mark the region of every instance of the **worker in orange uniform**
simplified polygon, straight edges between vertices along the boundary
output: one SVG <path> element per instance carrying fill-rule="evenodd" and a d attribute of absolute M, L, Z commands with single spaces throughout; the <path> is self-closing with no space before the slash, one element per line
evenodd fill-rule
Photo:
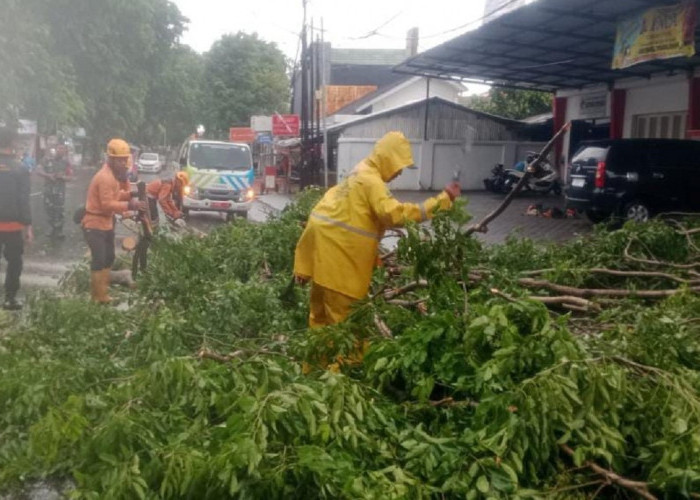
<path fill-rule="evenodd" d="M 122 189 L 128 173 L 127 169 L 130 152 L 128 143 L 121 139 L 112 139 L 107 145 L 107 161 L 92 179 L 88 189 L 85 213 L 81 223 L 86 241 L 91 251 L 91 292 L 92 300 L 99 303 L 109 303 L 111 299 L 108 294 L 111 268 L 115 259 L 115 246 L 114 215 L 119 214 L 125 217 L 133 217 L 136 210 L 145 210 L 146 205 L 131 197 L 131 192 Z"/>
<path fill-rule="evenodd" d="M 174 178 L 157 179 L 149 183 L 146 188 L 152 225 L 155 226 L 159 223 L 159 214 L 158 205 L 162 208 L 166 216 L 178 226 L 181 227 L 185 225 L 183 214 L 176 205 L 173 199 L 173 195 L 182 191 L 185 186 L 189 184 L 189 178 L 185 172 L 178 172 Z"/>
<path fill-rule="evenodd" d="M 403 225 L 408 221 L 422 222 L 431 218 L 436 207 L 447 209 L 461 192 L 458 182 L 449 183 L 442 193 L 419 204 L 401 203 L 393 197 L 386 184 L 397 177 L 407 168 L 414 168 L 409 140 L 401 132 L 390 132 L 377 142 L 371 154 L 356 166 L 346 179 L 329 190 L 312 211 L 305 229 L 296 247 L 294 273 L 298 283 L 311 282 L 309 326 L 315 328 L 340 322 L 347 317 L 353 303 L 367 296 L 374 266 L 377 261 L 379 243 L 386 229 Z"/>

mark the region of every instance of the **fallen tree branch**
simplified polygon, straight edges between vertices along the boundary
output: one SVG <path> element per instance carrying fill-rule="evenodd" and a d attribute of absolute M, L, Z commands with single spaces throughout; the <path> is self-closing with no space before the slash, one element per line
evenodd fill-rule
<path fill-rule="evenodd" d="M 427 299 L 423 298 L 425 299 L 421 299 L 413 301 L 397 299 L 394 299 L 386 302 L 389 304 L 404 307 L 414 307 L 418 305 L 427 301 Z"/>
<path fill-rule="evenodd" d="M 397 250 L 396 248 L 382 255 L 380 255 L 380 260 L 383 262 L 393 257 L 397 254 Z"/>
<path fill-rule="evenodd" d="M 440 400 L 430 400 L 429 402 L 430 406 L 437 407 L 457 407 L 461 406 L 474 407 L 478 407 L 479 405 L 478 401 L 468 400 L 460 401 L 456 401 L 451 397 L 447 397 Z"/>
<path fill-rule="evenodd" d="M 698 247 L 693 239 L 693 235 L 697 232 L 700 232 L 700 228 L 693 229 L 689 229 L 685 227 L 682 223 L 674 219 L 669 219 L 668 222 L 677 227 L 676 233 L 685 237 L 687 243 L 689 247 L 693 249 L 694 252 L 698 253 L 700 252 L 700 248 Z"/>
<path fill-rule="evenodd" d="M 691 270 L 697 267 L 700 267 L 700 262 L 696 262 L 688 264 L 680 264 L 652 259 L 641 258 L 633 256 L 630 253 L 631 244 L 635 241 L 632 239 L 627 244 L 623 252 L 625 259 L 635 262 L 655 266 L 666 267 L 670 267 L 678 269 Z"/>
<path fill-rule="evenodd" d="M 549 296 L 529 296 L 528 299 L 540 302 L 549 305 L 561 305 L 566 308 L 572 308 L 572 310 L 595 311 L 600 311 L 600 305 L 583 298 L 569 295 L 565 295 L 563 296 L 557 296 L 553 297 Z"/>
<path fill-rule="evenodd" d="M 626 271 L 603 268 L 593 268 L 588 271 L 597 274 L 603 274 L 621 277 L 653 277 L 666 279 L 678 282 L 684 284 L 691 284 L 700 283 L 700 280 L 688 280 L 669 273 L 654 271 Z"/>
<path fill-rule="evenodd" d="M 522 299 L 537 301 L 547 305 L 559 305 L 569 310 L 581 312 L 587 312 L 593 310 L 600 310 L 600 306 L 597 304 L 580 297 L 567 295 L 558 297 L 544 296 L 527 296 Z M 517 302 L 518 299 L 494 288 L 489 291 L 495 295 L 505 299 L 511 302 Z"/>
<path fill-rule="evenodd" d="M 381 291 L 372 296 L 371 299 L 373 300 L 383 295 L 383 298 L 388 301 L 409 292 L 419 288 L 424 288 L 428 286 L 428 282 L 424 280 L 419 280 L 403 286 L 397 289 L 386 291 Z"/>
<path fill-rule="evenodd" d="M 509 206 L 513 199 L 522 189 L 526 185 L 533 173 L 549 154 L 559 139 L 571 126 L 571 122 L 568 122 L 560 129 L 544 147 L 536 158 L 529 164 L 520 180 L 497 208 L 485 216 L 482 220 L 475 224 L 468 227 L 465 232 L 465 235 L 470 235 L 476 232 L 484 233 L 488 231 L 488 224 L 500 215 Z"/>
<path fill-rule="evenodd" d="M 378 314 L 375 314 L 373 319 L 375 325 L 379 331 L 382 336 L 386 338 L 393 339 L 393 334 L 391 330 L 385 322 L 380 318 Z"/>
<path fill-rule="evenodd" d="M 609 289 L 599 289 L 579 288 L 563 285 L 556 284 L 546 280 L 539 280 L 531 278 L 521 278 L 517 282 L 526 288 L 543 288 L 551 290 L 561 294 L 584 298 L 599 296 L 600 297 L 627 297 L 650 298 L 662 298 L 671 296 L 681 292 L 685 289 L 645 290 Z M 687 289 L 693 292 L 700 292 L 700 286 L 695 286 Z"/>
<path fill-rule="evenodd" d="M 585 465 L 597 474 L 603 477 L 608 482 L 632 491 L 641 497 L 648 500 L 657 500 L 657 497 L 651 494 L 648 490 L 648 483 L 645 482 L 632 480 L 619 475 L 611 470 L 606 469 L 591 461 L 585 461 Z M 561 444 L 560 447 L 565 453 L 571 457 L 575 455 L 574 450 L 565 444 Z"/>
<path fill-rule="evenodd" d="M 235 359 L 238 359 L 244 356 L 268 355 L 284 357 L 284 358 L 292 360 L 293 358 L 281 352 L 270 351 L 265 349 L 256 350 L 244 349 L 240 349 L 225 355 L 215 352 L 203 347 L 197 354 L 198 359 L 207 359 L 223 363 L 227 363 Z"/>
<path fill-rule="evenodd" d="M 568 269 L 568 271 L 586 271 L 593 274 L 603 274 L 621 277 L 645 277 L 666 279 L 678 282 L 684 284 L 700 284 L 700 278 L 689 280 L 676 275 L 659 271 L 645 271 L 619 270 L 604 268 L 582 268 L 580 269 Z M 521 272 L 520 275 L 524 277 L 539 276 L 546 273 L 556 271 L 556 268 L 547 268 L 545 269 L 534 270 Z"/>
<path fill-rule="evenodd" d="M 238 358 L 244 354 L 244 351 L 238 350 L 232 353 L 225 355 L 220 354 L 205 348 L 201 348 L 197 355 L 198 359 L 208 359 L 216 361 L 222 363 L 227 363 L 234 359 Z"/>

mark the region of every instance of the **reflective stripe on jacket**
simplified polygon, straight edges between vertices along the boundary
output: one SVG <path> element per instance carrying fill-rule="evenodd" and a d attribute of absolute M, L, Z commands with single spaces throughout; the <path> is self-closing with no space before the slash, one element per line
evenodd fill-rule
<path fill-rule="evenodd" d="M 420 204 L 402 203 L 395 199 L 385 184 L 405 168 L 413 164 L 410 143 L 400 132 L 390 132 L 376 144 L 371 155 L 355 167 L 349 176 L 338 185 L 330 189 L 313 210 L 306 227 L 296 247 L 294 271 L 296 275 L 309 278 L 319 285 L 357 299 L 363 298 L 368 292 L 373 268 L 376 261 L 379 242 L 386 229 L 403 225 L 408 221 L 420 222 L 431 218 L 435 207 L 448 208 L 452 203 L 445 192 Z"/>

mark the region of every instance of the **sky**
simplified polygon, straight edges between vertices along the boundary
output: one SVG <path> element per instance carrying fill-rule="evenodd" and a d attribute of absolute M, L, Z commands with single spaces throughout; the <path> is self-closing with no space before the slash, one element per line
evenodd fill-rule
<path fill-rule="evenodd" d="M 330 41 L 335 48 L 405 48 L 406 31 L 415 26 L 419 27 L 419 51 L 423 51 L 478 26 L 484 13 L 484 0 L 307 0 L 307 19 L 313 19 L 315 29 L 319 27 L 322 18 L 326 41 Z M 190 22 L 182 41 L 199 52 L 206 52 L 214 42 L 224 34 L 242 31 L 250 33 L 257 32 L 264 40 L 276 42 L 280 49 L 292 60 L 296 59 L 303 16 L 302 0 L 263 0 L 253 1 L 231 0 L 173 0 Z"/>

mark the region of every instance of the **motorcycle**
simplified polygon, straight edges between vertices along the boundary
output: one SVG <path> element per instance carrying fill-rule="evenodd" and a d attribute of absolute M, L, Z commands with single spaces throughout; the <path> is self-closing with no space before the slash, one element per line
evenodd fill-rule
<path fill-rule="evenodd" d="M 559 196 L 562 192 L 559 174 L 545 158 L 539 165 L 524 187 L 524 190 L 534 193 L 548 194 L 551 192 Z M 538 153 L 529 152 L 525 162 L 521 162 L 517 164 L 523 167 L 510 169 L 505 171 L 506 178 L 504 182 L 504 192 L 509 193 L 525 174 L 526 165 L 530 164 L 538 157 Z"/>
<path fill-rule="evenodd" d="M 499 194 L 503 194 L 506 193 L 505 188 L 505 182 L 507 178 L 506 171 L 504 168 L 503 164 L 496 164 L 491 171 L 491 178 L 482 179 L 486 190 Z"/>

